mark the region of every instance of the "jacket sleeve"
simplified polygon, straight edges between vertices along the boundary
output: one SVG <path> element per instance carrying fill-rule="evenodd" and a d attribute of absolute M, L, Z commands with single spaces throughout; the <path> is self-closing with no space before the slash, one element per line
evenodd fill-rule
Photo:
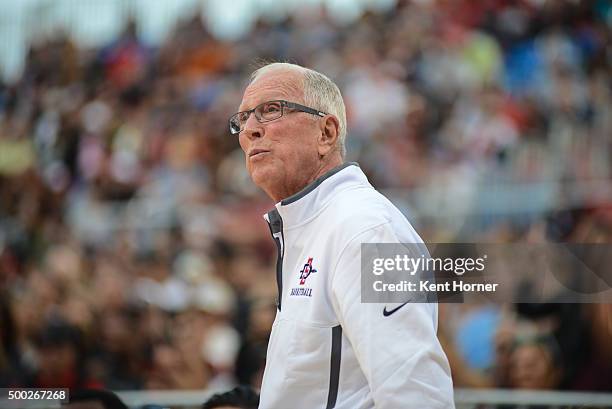
<path fill-rule="evenodd" d="M 367 380 L 377 409 L 396 408 L 415 409 L 454 408 L 452 381 L 448 361 L 436 336 L 437 320 L 437 305 L 433 303 L 409 303 L 387 317 L 383 315 L 384 304 L 361 303 L 361 243 L 398 243 L 399 241 L 390 224 L 386 223 L 363 232 L 352 239 L 340 253 L 331 281 L 332 303 L 341 326 L 357 357 L 360 366 Z M 402 304 L 385 305 L 388 310 Z"/>

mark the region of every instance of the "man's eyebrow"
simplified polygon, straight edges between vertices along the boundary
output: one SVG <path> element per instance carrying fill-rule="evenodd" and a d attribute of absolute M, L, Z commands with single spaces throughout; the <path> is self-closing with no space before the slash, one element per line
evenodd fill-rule
<path fill-rule="evenodd" d="M 243 101 L 239 106 L 239 108 L 238 112 L 242 112 L 250 110 L 254 108 L 260 104 L 264 102 L 271 100 L 269 99 L 257 99 L 250 109 Z"/>
<path fill-rule="evenodd" d="M 239 105 L 237 113 L 238 112 L 242 112 L 247 111 L 253 108 L 245 108 L 242 104 L 240 105 Z M 257 106 L 256 104 L 255 106 Z"/>
<path fill-rule="evenodd" d="M 239 112 L 244 112 L 253 109 L 259 105 L 266 102 L 278 100 L 283 98 L 269 98 L 267 99 L 259 100 L 257 103 L 252 106 L 252 108 L 243 108 L 243 107 L 242 103 L 239 107 L 238 113 Z"/>

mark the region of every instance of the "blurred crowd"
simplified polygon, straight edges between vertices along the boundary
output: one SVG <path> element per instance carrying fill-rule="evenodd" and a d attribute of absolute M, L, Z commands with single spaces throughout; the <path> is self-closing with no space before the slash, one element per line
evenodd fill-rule
<path fill-rule="evenodd" d="M 352 23 L 337 23 L 323 6 L 299 8 L 285 19 L 269 20 L 261 16 L 249 34 L 233 42 L 212 37 L 199 14 L 178 23 L 163 45 L 154 48 L 140 40 L 136 21 L 129 21 L 119 38 L 101 48 L 80 48 L 65 32 L 33 41 L 19 82 L 0 85 L 0 386 L 101 387 L 116 389 L 170 389 L 225 388 L 236 383 L 260 385 L 270 327 L 275 316 L 275 248 L 262 216 L 273 204 L 250 182 L 237 140 L 228 133 L 227 119 L 238 107 L 248 74 L 263 60 L 291 61 L 322 71 L 339 84 L 345 98 L 349 120 L 348 159 L 358 161 L 376 188 L 405 194 L 393 201 L 413 219 L 426 241 L 532 241 L 610 242 L 612 238 L 612 203 L 609 186 L 612 179 L 612 6 L 607 0 L 457 0 L 399 1 L 388 11 L 368 12 Z M 612 309 L 611 305 L 529 304 L 440 306 L 440 337 L 451 361 L 455 386 L 612 391 Z M 543 182 L 585 188 L 556 192 L 554 206 L 529 213 L 531 196 L 517 198 L 517 211 L 504 217 L 471 217 L 453 222 L 420 219 L 414 191 L 429 199 L 420 207 L 433 207 L 443 194 L 459 209 L 479 200 L 477 186 Z"/>

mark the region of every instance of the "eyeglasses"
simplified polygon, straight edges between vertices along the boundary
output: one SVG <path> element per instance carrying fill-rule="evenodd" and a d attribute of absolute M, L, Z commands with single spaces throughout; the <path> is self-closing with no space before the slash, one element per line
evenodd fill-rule
<path fill-rule="evenodd" d="M 254 108 L 250 110 L 239 112 L 230 117 L 229 122 L 230 134 L 235 135 L 243 131 L 246 123 L 251 113 L 255 113 L 256 120 L 261 123 L 269 122 L 280 118 L 284 115 L 286 110 L 303 112 L 322 117 L 328 114 L 297 103 L 281 100 L 275 100 L 261 103 Z"/>

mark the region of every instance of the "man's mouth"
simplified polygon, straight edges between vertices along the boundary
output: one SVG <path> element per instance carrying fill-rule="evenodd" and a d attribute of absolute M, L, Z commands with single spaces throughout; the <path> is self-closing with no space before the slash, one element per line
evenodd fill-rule
<path fill-rule="evenodd" d="M 252 158 L 269 152 L 268 150 L 260 149 L 254 149 L 249 152 L 249 158 Z"/>

